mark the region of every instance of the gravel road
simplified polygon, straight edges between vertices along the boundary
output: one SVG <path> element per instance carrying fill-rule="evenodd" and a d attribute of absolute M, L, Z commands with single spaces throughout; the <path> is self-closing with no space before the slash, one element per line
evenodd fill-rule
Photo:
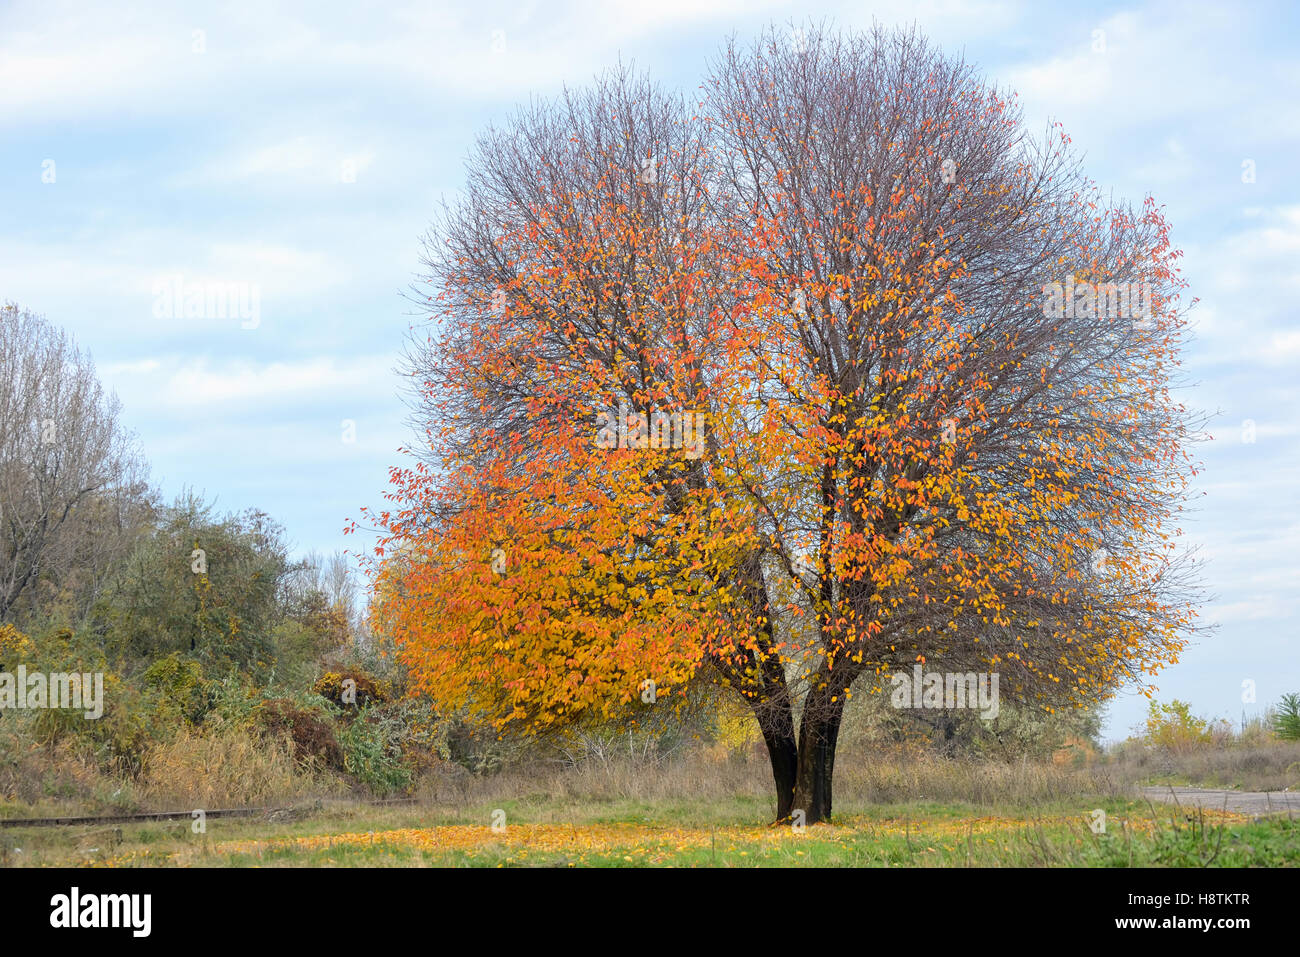
<path fill-rule="evenodd" d="M 1185 807 L 1200 807 L 1252 814 L 1262 814 L 1284 812 L 1300 812 L 1300 792 L 1290 791 L 1258 792 L 1208 789 L 1177 786 L 1143 787 L 1142 794 L 1147 798 L 1181 805 Z"/>

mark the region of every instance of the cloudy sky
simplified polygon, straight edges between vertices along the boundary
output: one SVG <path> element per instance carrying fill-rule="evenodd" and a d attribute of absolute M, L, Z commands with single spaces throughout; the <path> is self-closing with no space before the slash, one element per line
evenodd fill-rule
<path fill-rule="evenodd" d="M 1134 202 L 1151 192 L 1166 208 L 1196 303 L 1186 402 L 1214 414 L 1188 540 L 1199 544 L 1212 596 L 1202 614 L 1219 627 L 1159 679 L 1160 696 L 1189 699 L 1199 713 L 1238 720 L 1300 686 L 1300 457 L 1300 321 L 1300 188 L 1300 61 L 1292 52 L 1300 18 L 1295 4 L 1091 4 L 1066 10 L 1035 2 L 782 3 L 661 0 L 621 3 L 355 3 L 99 4 L 0 1 L 0 300 L 14 300 L 72 331 L 120 397 L 164 491 L 203 490 L 223 509 L 263 508 L 283 521 L 299 551 L 356 547 L 341 527 L 379 499 L 398 448 L 410 438 L 393 368 L 413 315 L 402 294 L 418 269 L 419 242 L 439 198 L 456 193 L 473 133 L 523 100 L 581 83 L 622 57 L 687 90 L 726 36 L 750 37 L 764 24 L 827 18 L 847 27 L 913 22 L 949 52 L 963 52 L 996 83 L 1016 91 L 1032 126 L 1063 121 L 1093 178 Z M 226 296 L 227 318 L 186 318 L 182 302 L 169 312 L 167 294 L 179 282 Z M 1107 735 L 1122 738 L 1142 717 L 1145 701 L 1129 694 L 1112 705 Z M 1243 683 L 1251 681 L 1258 701 L 1243 703 Z"/>

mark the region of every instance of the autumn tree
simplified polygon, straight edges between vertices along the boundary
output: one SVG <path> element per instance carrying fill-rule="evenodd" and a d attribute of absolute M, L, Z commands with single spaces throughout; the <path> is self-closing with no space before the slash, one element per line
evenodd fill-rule
<path fill-rule="evenodd" d="M 1184 330 L 1176 259 L 1160 209 L 1109 203 L 1081 173 L 1061 130 L 1029 137 L 1012 99 L 911 32 L 836 33 L 812 29 L 795 45 L 771 30 L 751 48 L 728 47 L 711 69 L 698 110 L 623 70 L 555 103 L 537 103 L 479 141 L 464 202 L 445 214 L 430 236 L 427 304 L 438 330 L 415 345 L 411 369 L 428 442 L 415 465 L 396 469 L 375 570 L 376 611 L 430 693 L 536 732 L 594 713 L 613 717 L 647 702 L 672 702 L 689 681 L 713 681 L 741 695 L 755 713 L 772 759 L 778 819 L 828 820 L 838 731 L 850 695 L 916 663 L 946 672 L 998 673 L 1002 695 L 1045 709 L 1089 703 L 1176 658 L 1191 625 L 1192 585 L 1174 527 L 1194 469 L 1186 453 L 1191 417 L 1171 396 Z M 672 426 L 699 410 L 708 426 L 691 444 L 671 441 Z M 610 448 L 610 425 L 626 425 L 623 447 Z"/>
<path fill-rule="evenodd" d="M 666 699 L 700 668 L 736 670 L 717 638 L 735 582 L 759 570 L 713 551 L 755 534 L 755 519 L 725 511 L 698 414 L 722 405 L 738 374 L 725 341 L 741 330 L 726 319 L 737 298 L 722 287 L 720 248 L 713 241 L 702 127 L 681 102 L 624 70 L 588 91 L 521 112 L 510 132 L 489 131 L 480 142 L 466 201 L 446 214 L 426 250 L 437 302 L 453 319 L 412 355 L 419 417 L 429 425 L 430 456 L 413 468 L 393 472 L 403 510 L 379 516 L 390 537 L 382 547 L 402 549 L 380 584 L 385 614 L 432 693 L 466 704 L 471 697 L 500 721 L 515 721 L 539 731 L 594 711 L 608 716 L 647 695 Z M 603 449 L 594 439 L 599 430 L 616 434 L 624 414 L 631 422 L 634 449 Z M 473 636 L 487 618 L 503 636 L 491 646 L 478 645 Z M 440 640 L 429 642 L 406 631 L 406 625 L 438 628 Z M 556 675 L 554 684 L 533 685 L 539 672 Z M 487 672 L 500 678 L 489 687 L 476 679 Z"/>

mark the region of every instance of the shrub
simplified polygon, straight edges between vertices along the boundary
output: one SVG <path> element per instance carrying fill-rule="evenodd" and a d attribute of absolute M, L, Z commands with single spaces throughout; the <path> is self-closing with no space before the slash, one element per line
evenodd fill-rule
<path fill-rule="evenodd" d="M 1175 699 L 1167 704 L 1150 701 L 1144 737 L 1146 744 L 1165 748 L 1174 753 L 1180 753 L 1214 742 L 1217 736 L 1222 736 L 1222 722 L 1211 722 L 1191 714 L 1189 703 Z"/>
<path fill-rule="evenodd" d="M 355 712 L 376 704 L 381 704 L 389 700 L 390 695 L 387 688 L 381 683 L 359 669 L 347 668 L 336 671 L 327 672 L 313 685 L 312 691 L 339 707 Z"/>
<path fill-rule="evenodd" d="M 154 662 L 142 675 L 142 685 L 156 695 L 155 714 L 159 720 L 175 723 L 178 719 L 191 727 L 200 724 L 213 703 L 213 692 L 209 682 L 204 679 L 202 667 L 197 661 L 182 659 L 179 654 L 173 653 Z"/>
<path fill-rule="evenodd" d="M 25 662 L 34 653 L 34 645 L 28 637 L 9 624 L 0 624 L 0 670 L 6 670 L 13 671 L 19 663 Z"/>
<path fill-rule="evenodd" d="M 1088 739 L 1072 735 L 1068 735 L 1063 741 L 1060 747 L 1052 753 L 1052 763 L 1059 766 L 1071 766 L 1075 767 L 1091 765 L 1098 759 L 1101 751 Z"/>
<path fill-rule="evenodd" d="M 249 679 L 239 674 L 229 674 L 220 680 L 211 682 L 209 686 L 212 696 L 212 704 L 207 720 L 217 720 L 224 726 L 232 725 L 249 728 L 263 726 L 263 696 Z"/>
<path fill-rule="evenodd" d="M 410 770 L 403 764 L 402 737 L 402 723 L 392 716 L 366 711 L 346 726 L 338 737 L 343 750 L 345 770 L 358 781 L 377 794 L 382 795 L 409 789 L 412 777 Z"/>
<path fill-rule="evenodd" d="M 287 736 L 292 745 L 294 756 L 301 765 L 310 765 L 317 760 L 327 767 L 341 770 L 345 769 L 344 752 L 331 724 L 317 713 L 301 707 L 289 699 L 280 698 L 265 701 L 261 706 L 260 715 L 264 728 L 274 736 Z"/>
<path fill-rule="evenodd" d="M 209 674 L 223 674 L 236 670 L 265 678 L 275 664 L 272 631 L 283 614 L 277 596 L 290 570 L 282 528 L 262 512 L 250 509 L 238 515 L 216 516 L 211 506 L 188 492 L 178 497 L 109 583 L 91 615 L 92 625 L 112 652 L 130 659 L 154 659 L 176 651 L 203 661 Z M 201 548 L 204 565 L 196 566 L 193 555 Z"/>
<path fill-rule="evenodd" d="M 20 802 L 29 806 L 37 805 L 49 799 L 61 802 L 75 801 L 89 812 L 102 792 L 106 795 L 97 757 L 92 742 L 71 737 L 55 742 L 40 743 L 35 739 L 34 727 L 37 716 L 28 710 L 7 715 L 0 722 L 0 799 L 6 802 Z"/>
<path fill-rule="evenodd" d="M 175 730 L 176 720 L 156 715 L 140 688 L 109 669 L 100 650 L 84 635 L 79 635 L 66 628 L 59 628 L 38 638 L 33 663 L 45 672 L 103 673 L 103 714 L 96 720 L 87 720 L 82 711 L 50 708 L 40 710 L 29 727 L 34 741 L 50 745 L 73 737 L 90 745 L 101 768 L 109 773 L 134 778 L 143 770 L 148 750 L 153 741 L 164 739 Z"/>

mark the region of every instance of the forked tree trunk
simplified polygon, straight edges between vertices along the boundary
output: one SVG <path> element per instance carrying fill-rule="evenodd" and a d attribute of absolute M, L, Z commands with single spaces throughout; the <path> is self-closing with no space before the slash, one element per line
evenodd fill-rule
<path fill-rule="evenodd" d="M 836 745 L 845 703 L 844 693 L 840 691 L 832 703 L 828 688 L 808 693 L 800 726 L 796 780 L 792 811 L 798 824 L 798 812 L 803 811 L 803 823 L 810 824 L 830 821 L 832 813 L 832 785 Z"/>

